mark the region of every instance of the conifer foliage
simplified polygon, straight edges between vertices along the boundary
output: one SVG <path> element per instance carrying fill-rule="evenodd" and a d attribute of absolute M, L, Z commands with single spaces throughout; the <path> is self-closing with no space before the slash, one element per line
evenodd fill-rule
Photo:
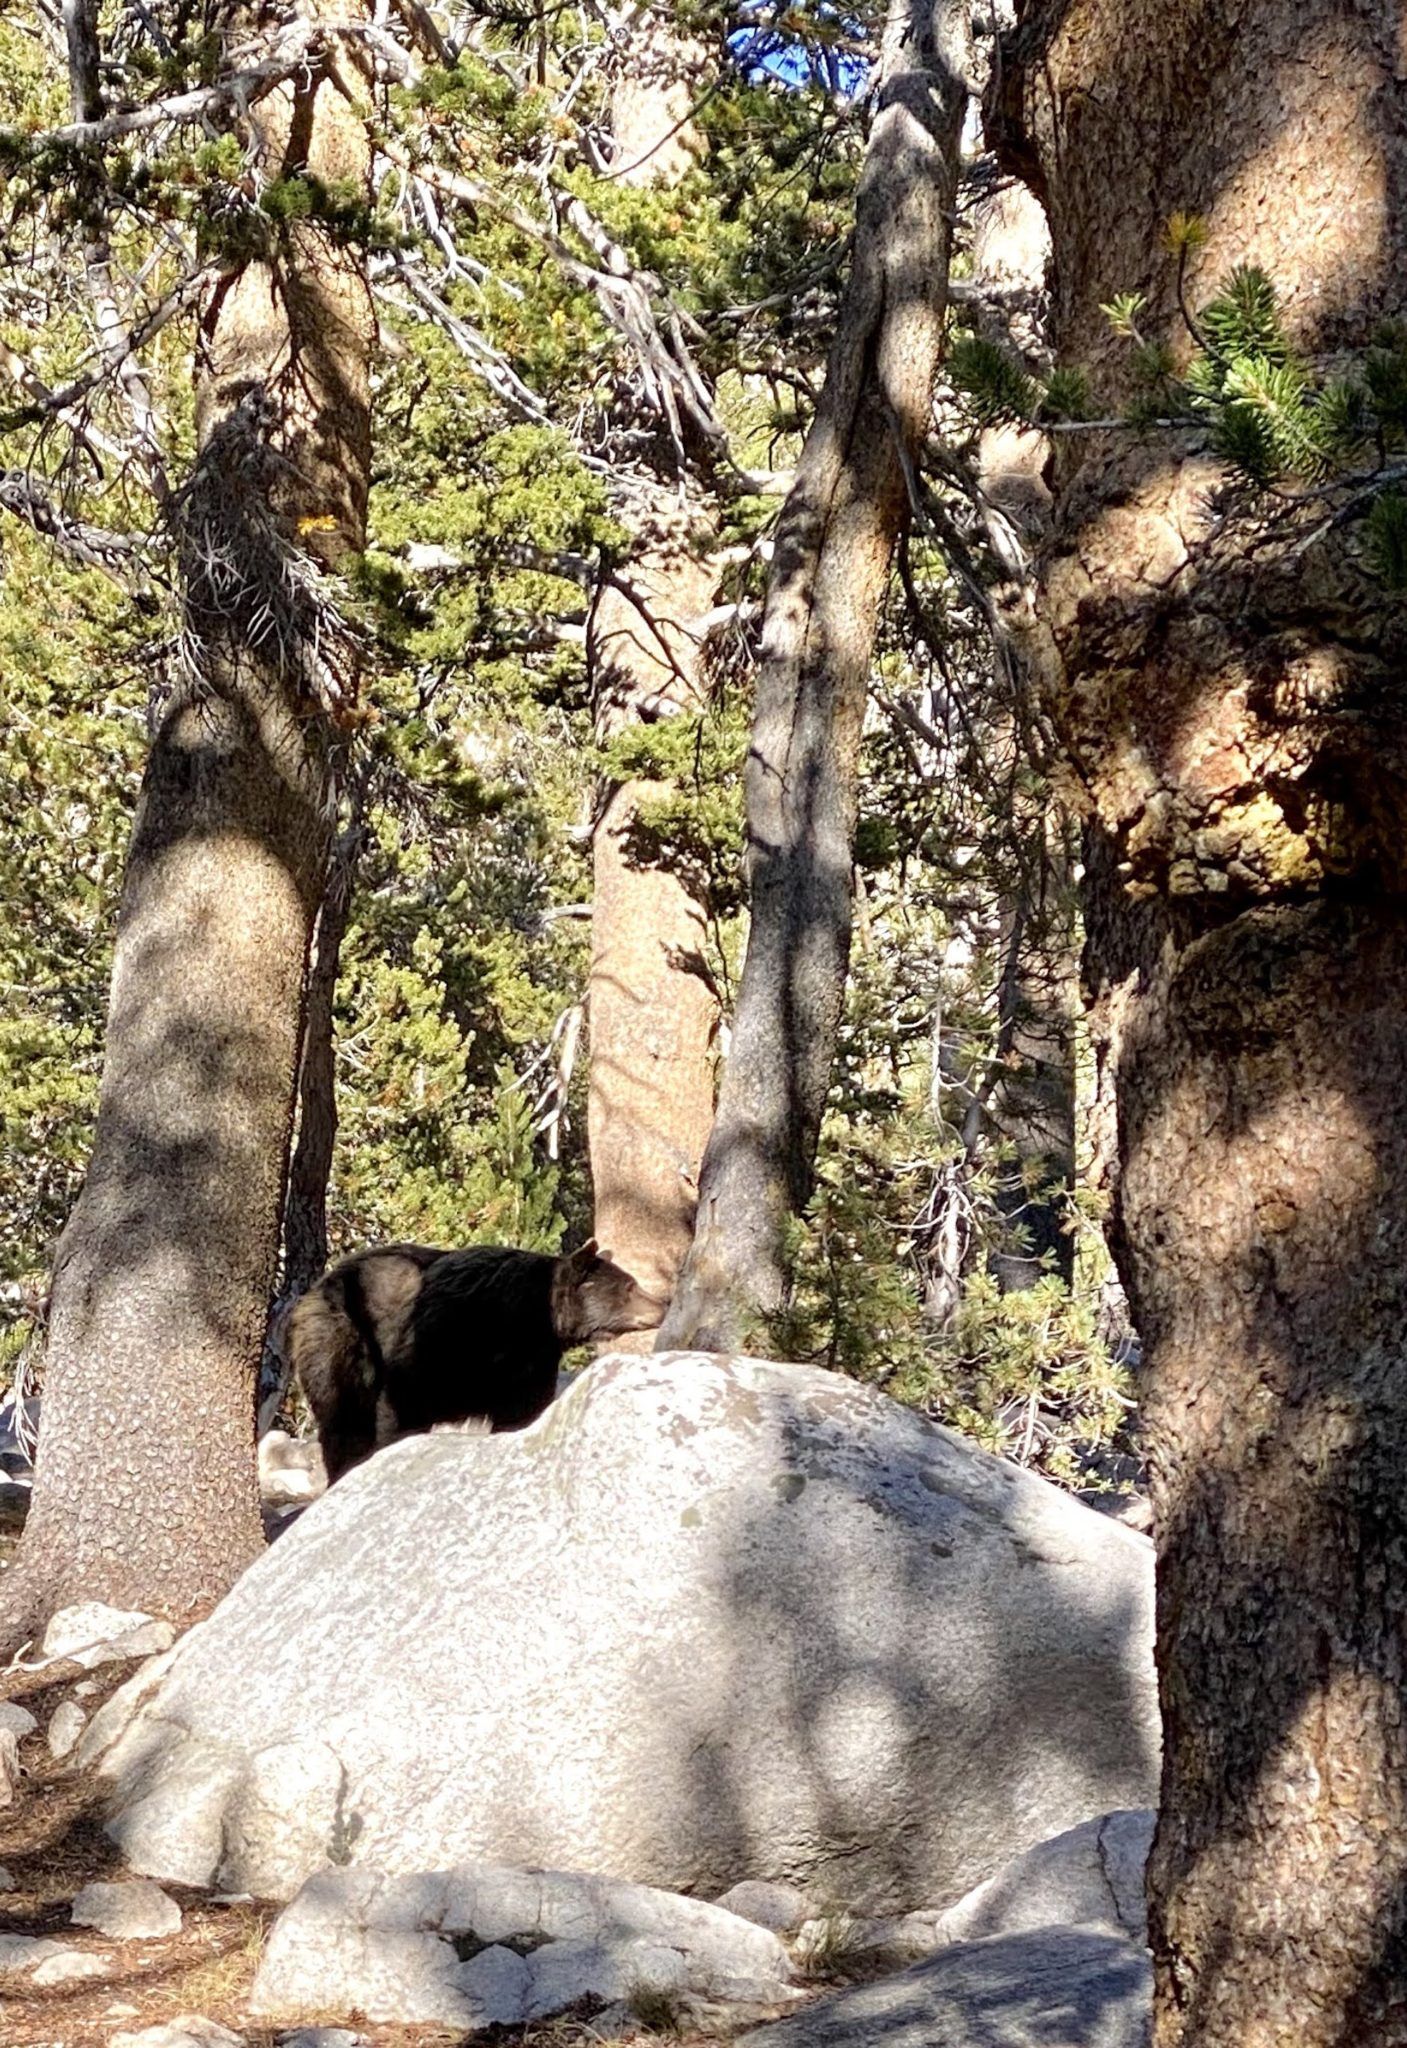
<path fill-rule="evenodd" d="M 774 524 L 819 391 L 842 288 L 880 24 L 856 17 L 842 63 L 777 64 L 776 38 L 803 56 L 834 47 L 833 27 L 797 20 L 736 63 L 737 17 L 704 7 L 682 22 L 708 59 L 692 106 L 693 153 L 669 184 L 617 177 L 613 118 L 639 49 L 627 12 L 548 13 L 541 22 L 418 8 L 354 19 L 311 7 L 275 20 L 166 1 L 98 9 L 95 96 L 74 110 L 67 44 L 47 10 L 0 21 L 6 100 L 0 323 L 7 383 L 0 421 L 4 747 L 20 797 L 6 871 L 3 1121 L 9 1158 L 0 1345 L 29 1359 L 58 1234 L 77 1196 L 92 1142 L 121 859 L 150 731 L 200 676 L 199 572 L 248 573 L 189 487 L 202 428 L 194 397 L 211 308 L 255 265 L 289 276 L 307 236 L 366 275 L 378 325 L 365 540 L 333 546 L 326 513 L 294 508 L 300 460 L 270 438 L 260 488 L 270 552 L 248 622 L 271 645 L 307 631 L 301 696 L 331 721 L 328 843 L 356 829 L 356 868 L 333 1002 L 336 1121 L 326 1224 L 333 1254 L 376 1239 L 505 1240 L 551 1249 L 588 1231 L 592 1210 L 585 1114 L 592 837 L 600 788 L 630 777 L 651 787 L 631 822 L 629 858 L 682 876 L 701 909 L 700 974 L 728 1029 L 747 935 L 741 782 Z M 815 1197 L 787 1229 L 796 1282 L 782 1318 L 747 1338 L 865 1374 L 1073 1477 L 1070 1447 L 1108 1434 L 1121 1407 L 1072 1393 L 1071 1371 L 1120 1377 L 1062 1277 L 997 1376 L 964 1364 L 1007 1298 L 982 1281 L 990 1256 L 1030 1247 L 1036 1211 L 1082 1225 L 1059 1166 L 1022 1152 L 1003 1124 L 1026 969 L 1069 952 L 1068 890 L 1045 874 L 1045 844 L 1011 821 L 1013 776 L 1040 810 L 1041 769 L 1024 765 L 991 644 L 989 532 L 963 470 L 965 422 L 951 409 L 910 481 L 917 506 L 880 614 L 860 759 L 855 849 L 861 908 Z M 718 590 L 699 633 L 699 701 L 604 735 L 594 719 L 587 643 L 602 590 L 629 594 L 640 510 L 664 485 L 706 511 Z M 260 149 L 261 126 L 291 85 L 325 76 L 371 151 L 372 181 Z M 1031 901 L 1013 976 L 1002 931 L 1013 880 Z M 1080 411 L 1075 378 L 1045 384 L 1045 417 Z"/>

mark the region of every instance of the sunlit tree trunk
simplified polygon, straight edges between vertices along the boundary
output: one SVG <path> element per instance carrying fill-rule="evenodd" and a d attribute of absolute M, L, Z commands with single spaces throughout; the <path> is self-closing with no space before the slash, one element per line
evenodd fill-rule
<path fill-rule="evenodd" d="M 177 504 L 191 672 L 171 693 L 154 738 L 133 829 L 119 920 L 98 1120 L 88 1175 L 56 1255 L 43 1423 L 31 1516 L 0 1604 L 0 1639 L 13 1643 L 59 1604 L 88 1597 L 183 1618 L 217 1598 L 262 1545 L 253 1451 L 256 1370 L 274 1269 L 296 1074 L 305 961 L 327 861 L 336 711 L 351 707 L 356 664 L 299 565 L 312 544 L 327 564 L 362 537 L 369 462 L 368 368 L 373 325 L 361 259 L 310 220 L 284 229 L 268 255 L 218 283 L 203 312 L 197 363 L 198 461 Z M 297 85 L 262 100 L 252 122 L 262 178 L 299 172 L 366 191 L 369 166 L 364 128 L 343 89 L 335 50 Z"/>
<path fill-rule="evenodd" d="M 1120 1263 L 1146 1349 L 1146 1404 L 1158 1546 L 1158 1655 L 1166 1731 L 1163 1808 L 1150 1875 L 1158 2048 L 1384 2048 L 1407 2041 L 1407 843 L 1407 732 L 1401 607 L 1372 585 L 1342 524 L 1289 544 L 1224 516 L 1217 467 L 1195 437 L 1070 436 L 1030 653 L 1089 818 L 1088 974 L 1117 1026 Z M 1119 292 L 1143 291 L 1145 338 L 1187 349 L 1161 224 L 1175 209 L 1205 216 L 1209 240 L 1188 266 L 1192 305 L 1236 262 L 1261 264 L 1279 284 L 1292 341 L 1321 366 L 1338 362 L 1407 310 L 1407 97 L 1402 8 L 1385 0 L 1263 0 L 1216 10 L 1179 0 L 1054 0 L 1027 8 L 1005 66 L 1012 155 L 1043 183 L 1054 243 L 1056 347 L 1092 372 L 1101 411 L 1130 397 L 1128 357 L 1099 309 Z"/>
<path fill-rule="evenodd" d="M 888 22 L 875 122 L 857 201 L 853 263 L 823 392 L 780 523 L 766 606 L 746 788 L 751 926 L 730 1048 L 704 1165 L 695 1238 L 659 1345 L 735 1349 L 756 1317 L 779 1307 L 785 1295 L 785 1224 L 807 1199 L 836 1040 L 848 964 L 859 759 L 870 660 L 894 542 L 910 508 L 905 465 L 927 428 L 943 318 L 960 127 L 965 100 L 966 8 L 941 0 L 913 0 Z"/>
<path fill-rule="evenodd" d="M 704 907 L 681 876 L 643 856 L 631 833 L 642 804 L 667 793 L 668 785 L 636 778 L 609 789 L 594 839 L 593 947 L 589 996 L 590 1042 L 588 1129 L 596 1238 L 654 1297 L 668 1298 L 690 1241 L 697 1199 L 699 1167 L 713 1114 L 712 1045 L 718 1022 Z M 590 647 L 598 737 L 608 739 L 633 725 L 701 708 L 699 620 L 712 606 L 719 576 L 709 560 L 709 523 L 704 509 L 662 475 L 652 504 L 641 508 L 623 574 L 603 588 L 594 607 Z M 612 94 L 613 174 L 629 184 L 673 184 L 695 163 L 703 144 L 688 114 L 704 70 L 701 50 L 646 14 Z M 613 1348 L 648 1348 L 648 1336 L 613 1340 Z"/>

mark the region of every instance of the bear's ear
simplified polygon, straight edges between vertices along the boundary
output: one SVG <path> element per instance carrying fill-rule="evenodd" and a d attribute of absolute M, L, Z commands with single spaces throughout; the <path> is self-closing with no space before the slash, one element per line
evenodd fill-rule
<path fill-rule="evenodd" d="M 597 1240 L 593 1237 L 569 1255 L 569 1262 L 575 1270 L 586 1271 L 596 1263 L 598 1258 Z"/>

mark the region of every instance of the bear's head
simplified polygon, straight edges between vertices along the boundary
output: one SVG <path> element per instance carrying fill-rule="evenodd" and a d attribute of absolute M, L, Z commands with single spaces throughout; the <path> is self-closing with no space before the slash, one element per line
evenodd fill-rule
<path fill-rule="evenodd" d="M 668 1304 L 652 1297 L 592 1239 L 575 1251 L 557 1260 L 553 1277 L 551 1307 L 553 1327 L 560 1342 L 566 1347 L 599 1339 L 659 1327 Z"/>

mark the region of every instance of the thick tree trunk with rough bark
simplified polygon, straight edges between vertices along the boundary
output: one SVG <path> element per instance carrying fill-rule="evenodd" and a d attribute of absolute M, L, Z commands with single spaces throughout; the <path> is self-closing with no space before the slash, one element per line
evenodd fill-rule
<path fill-rule="evenodd" d="M 712 1052 L 719 1008 L 708 968 L 705 909 L 680 875 L 643 859 L 631 842 L 640 807 L 667 793 L 667 785 L 636 778 L 609 790 L 594 838 L 593 945 L 589 999 L 590 1048 L 588 1138 L 594 1197 L 594 1235 L 654 1298 L 668 1299 L 690 1242 L 698 1194 L 698 1173 L 715 1106 Z M 602 590 L 593 611 L 590 650 L 598 736 L 606 740 L 629 726 L 701 708 L 698 619 L 710 610 L 719 578 L 710 560 L 706 509 L 661 476 L 658 492 L 639 511 L 628 564 Z M 704 144 L 688 113 L 706 66 L 703 52 L 660 16 L 648 15 L 612 92 L 613 174 L 629 185 L 671 184 L 692 167 Z M 613 1348 L 649 1349 L 649 1335 L 612 1340 Z"/>
<path fill-rule="evenodd" d="M 318 598 L 296 575 L 296 540 L 316 539 L 326 559 L 362 538 L 369 459 L 368 365 L 374 323 L 359 259 L 301 221 L 273 253 L 217 286 L 203 317 L 197 391 L 200 455 L 177 507 L 194 678 L 175 689 L 157 728 L 137 810 L 119 920 L 98 1121 L 88 1176 L 57 1253 L 34 1507 L 0 1604 L 0 1639 L 13 1644 L 57 1606 L 84 1597 L 184 1618 L 217 1599 L 263 1544 L 253 1454 L 255 1379 L 277 1248 L 296 1073 L 305 960 L 326 870 L 334 730 L 326 705 L 348 707 L 356 663 L 312 635 Z M 315 68 L 306 82 L 261 102 L 257 129 L 266 170 L 369 182 L 365 131 L 333 75 Z"/>
<path fill-rule="evenodd" d="M 1067 456 L 1030 654 L 1090 822 L 1087 971 L 1118 1063 L 1120 1264 L 1144 1341 L 1159 1562 L 1158 1658 L 1167 1732 L 1163 1808 L 1150 1877 L 1159 2048 L 1387 2048 L 1407 2041 L 1407 1336 L 1407 638 L 1402 611 L 1367 579 L 1344 527 L 1272 545 L 1217 506 L 1218 470 L 1195 439 L 1088 439 Z M 1280 286 L 1292 341 L 1321 364 L 1367 343 L 1379 321 L 1407 313 L 1407 73 L 1401 8 L 1384 0 L 1258 0 L 1222 9 L 1156 0 L 1055 0 L 1029 7 L 1009 50 L 1005 94 L 1014 154 L 1042 181 L 1054 238 L 1056 346 L 1092 371 L 1103 405 L 1128 398 L 1127 368 L 1098 307 L 1124 290 L 1145 292 L 1144 333 L 1179 347 L 1174 260 L 1160 251 L 1160 225 L 1176 209 L 1205 216 L 1210 240 L 1189 267 L 1193 304 L 1236 262 L 1261 264 Z"/>
<path fill-rule="evenodd" d="M 848 964 L 859 757 L 870 660 L 892 549 L 910 505 L 905 465 L 927 427 L 943 319 L 960 128 L 966 97 L 966 9 L 945 0 L 914 0 L 888 24 L 876 119 L 857 199 L 853 264 L 821 398 L 780 523 L 767 600 L 746 789 L 751 925 L 729 1054 L 703 1169 L 695 1237 L 658 1346 L 736 1349 L 756 1316 L 779 1308 L 785 1293 L 784 1226 L 807 1198 L 836 1040 Z"/>

